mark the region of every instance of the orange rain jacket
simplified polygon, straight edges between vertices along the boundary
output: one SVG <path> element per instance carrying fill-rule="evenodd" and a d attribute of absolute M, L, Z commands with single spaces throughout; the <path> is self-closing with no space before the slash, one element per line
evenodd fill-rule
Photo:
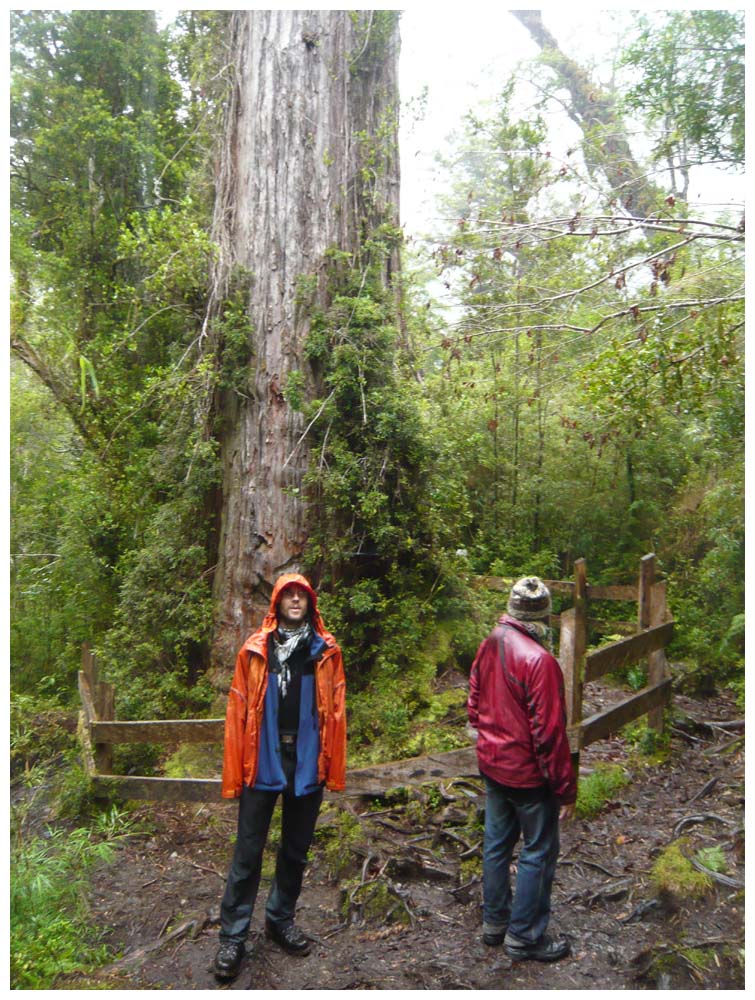
<path fill-rule="evenodd" d="M 268 681 L 267 655 L 269 634 L 277 628 L 277 604 L 282 591 L 288 585 L 297 584 L 305 588 L 310 596 L 310 609 L 313 628 L 327 642 L 327 648 L 315 665 L 315 683 L 319 728 L 318 778 L 332 791 L 344 790 L 345 784 L 346 732 L 345 697 L 345 678 L 341 651 L 334 638 L 326 629 L 317 607 L 316 593 L 304 576 L 292 573 L 280 576 L 274 587 L 269 610 L 260 628 L 250 635 L 238 653 L 234 675 L 228 699 L 225 724 L 225 744 L 221 792 L 223 798 L 238 798 L 244 784 L 251 787 L 256 782 L 264 705 Z"/>

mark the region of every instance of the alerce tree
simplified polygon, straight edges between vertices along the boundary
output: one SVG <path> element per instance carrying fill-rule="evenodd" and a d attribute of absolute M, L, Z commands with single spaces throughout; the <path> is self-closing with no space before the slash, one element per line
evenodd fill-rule
<path fill-rule="evenodd" d="M 225 373 L 208 400 L 207 424 L 219 441 L 222 475 L 217 562 L 213 586 L 219 613 L 212 661 L 221 669 L 267 603 L 275 575 L 300 566 L 315 514 L 306 501 L 304 480 L 310 457 L 310 429 L 321 420 L 336 390 L 325 384 L 326 357 L 306 349 L 315 316 L 323 316 L 335 300 L 333 272 L 363 268 L 371 239 L 382 224 L 396 224 L 400 175 L 396 147 L 398 15 L 390 11 L 236 11 L 230 21 L 229 45 L 234 78 L 226 116 L 224 144 L 219 161 L 213 236 L 219 248 L 202 344 L 212 370 Z M 378 279 L 387 288 L 397 267 L 395 247 L 381 254 Z M 351 316 L 339 325 L 340 334 L 348 338 Z M 316 399 L 314 414 L 306 409 Z"/>

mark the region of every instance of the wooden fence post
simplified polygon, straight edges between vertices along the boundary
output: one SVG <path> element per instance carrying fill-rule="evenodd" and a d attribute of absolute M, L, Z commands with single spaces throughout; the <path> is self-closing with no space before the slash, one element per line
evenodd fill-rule
<path fill-rule="evenodd" d="M 585 657 L 587 641 L 586 628 L 586 603 L 587 595 L 586 562 L 583 558 L 575 562 L 574 606 L 562 613 L 559 654 L 564 680 L 567 715 L 567 725 L 570 732 L 572 751 L 572 761 L 576 776 L 579 772 L 579 754 L 580 728 L 582 720 L 582 700 Z"/>
<path fill-rule="evenodd" d="M 658 581 L 651 586 L 650 603 L 650 627 L 661 625 L 670 620 L 666 600 L 666 581 Z M 654 685 L 671 676 L 670 675 L 664 647 L 650 654 L 648 658 L 648 685 Z M 648 726 L 662 734 L 664 722 L 664 706 L 660 706 L 648 712 Z"/>
<path fill-rule="evenodd" d="M 647 554 L 641 561 L 639 579 L 638 610 L 638 625 L 640 630 L 663 624 L 669 619 L 666 601 L 666 582 L 655 582 L 656 558 L 654 554 Z M 648 685 L 654 685 L 669 676 L 668 668 L 664 648 L 652 653 L 648 656 Z M 648 712 L 648 726 L 660 733 L 663 729 L 664 707 L 660 706 Z"/>
<path fill-rule="evenodd" d="M 82 646 L 82 669 L 80 673 L 80 691 L 85 708 L 86 724 L 91 730 L 91 724 L 100 721 L 112 721 L 114 717 L 114 688 L 112 684 L 99 681 L 97 661 L 86 642 Z M 112 774 L 113 753 L 112 745 L 108 743 L 94 743 L 93 751 L 96 774 Z M 82 691 L 81 678 L 84 682 Z"/>
<path fill-rule="evenodd" d="M 115 719 L 114 702 L 114 687 L 112 683 L 98 681 L 95 693 L 95 703 L 97 711 L 98 721 L 111 721 Z M 109 743 L 96 743 L 95 748 L 95 757 L 98 774 L 113 774 L 113 746 Z"/>

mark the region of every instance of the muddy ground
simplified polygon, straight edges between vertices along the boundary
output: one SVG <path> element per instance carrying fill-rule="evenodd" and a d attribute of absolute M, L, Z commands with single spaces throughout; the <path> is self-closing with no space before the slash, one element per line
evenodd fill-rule
<path fill-rule="evenodd" d="M 720 846 L 726 859 L 725 878 L 744 883 L 744 733 L 714 726 L 741 716 L 727 695 L 702 702 L 677 696 L 670 752 L 663 763 L 648 763 L 626 739 L 604 740 L 583 752 L 582 767 L 588 773 L 603 761 L 626 766 L 632 782 L 619 790 L 595 820 L 576 820 L 562 829 L 561 857 L 554 888 L 552 929 L 570 935 L 573 955 L 558 964 L 512 963 L 501 949 L 484 946 L 481 939 L 481 900 L 477 782 L 449 782 L 436 792 L 427 787 L 405 802 L 350 801 L 361 825 L 338 809 L 325 811 L 300 901 L 298 921 L 315 941 L 309 957 L 289 957 L 262 935 L 262 911 L 273 855 L 268 860 L 243 968 L 234 983 L 218 984 L 210 970 L 217 943 L 218 910 L 236 824 L 233 804 L 165 806 L 145 803 L 138 811 L 154 832 L 126 837 L 115 862 L 97 872 L 91 896 L 92 915 L 118 959 L 87 982 L 87 988 L 136 989 L 616 989 L 744 989 L 744 891 L 717 881 L 702 899 L 659 896 L 649 874 L 658 853 L 681 835 L 689 856 L 704 847 Z M 346 831 L 361 834 L 350 848 Z M 332 874 L 337 864 L 345 866 L 337 880 Z"/>

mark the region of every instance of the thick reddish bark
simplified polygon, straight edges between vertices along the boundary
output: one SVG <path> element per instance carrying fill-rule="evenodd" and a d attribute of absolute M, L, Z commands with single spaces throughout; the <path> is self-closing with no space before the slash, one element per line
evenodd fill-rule
<path fill-rule="evenodd" d="M 396 131 L 398 30 L 396 15 L 385 11 L 236 11 L 230 21 L 230 42 L 235 81 L 227 110 L 224 147 L 219 163 L 214 231 L 221 253 L 213 280 L 213 299 L 206 331 L 208 347 L 217 351 L 222 336 L 218 319 L 230 290 L 242 286 L 251 328 L 250 365 L 240 390 L 226 391 L 215 400 L 223 473 L 219 550 L 214 582 L 218 613 L 213 659 L 217 677 L 226 671 L 240 643 L 266 609 L 273 581 L 281 572 L 299 569 L 308 533 L 308 512 L 301 487 L 308 460 L 305 418 L 288 404 L 284 394 L 291 371 L 301 372 L 305 398 L 316 398 L 322 390 L 303 350 L 312 309 L 327 298 L 324 252 L 332 247 L 358 255 L 360 238 L 376 220 L 397 219 L 399 181 Z M 300 289 L 302 277 L 310 278 L 310 303 L 302 308 Z"/>

